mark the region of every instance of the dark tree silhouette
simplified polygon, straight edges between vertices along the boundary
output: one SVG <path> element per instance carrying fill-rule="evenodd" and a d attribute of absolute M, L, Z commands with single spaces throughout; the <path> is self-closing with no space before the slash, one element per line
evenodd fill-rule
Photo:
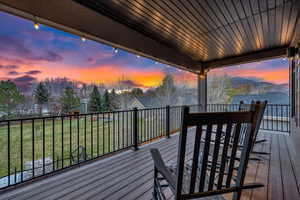
<path fill-rule="evenodd" d="M 98 89 L 96 86 L 94 86 L 90 95 L 88 107 L 90 112 L 98 112 L 102 110 L 101 107 L 102 109 L 102 99 Z"/>
<path fill-rule="evenodd" d="M 17 87 L 13 82 L 9 81 L 0 81 L 0 110 L 5 112 L 9 115 L 11 114 L 12 110 L 16 108 L 17 105 L 22 103 L 23 101 L 24 103 L 24 97 L 17 88 Z"/>
<path fill-rule="evenodd" d="M 35 90 L 34 91 L 34 96 L 36 101 L 39 106 L 40 112 L 41 115 L 42 111 L 43 106 L 49 102 L 50 94 L 49 90 L 47 88 L 43 82 L 40 82 L 37 86 Z"/>
<path fill-rule="evenodd" d="M 80 106 L 80 99 L 76 94 L 73 88 L 68 86 L 69 87 L 66 87 L 60 99 L 62 110 L 63 113 L 67 113 L 72 111 Z"/>

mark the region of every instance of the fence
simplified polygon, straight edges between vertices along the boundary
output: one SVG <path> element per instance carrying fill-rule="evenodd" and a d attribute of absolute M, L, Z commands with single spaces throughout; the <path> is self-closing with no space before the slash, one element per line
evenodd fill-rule
<path fill-rule="evenodd" d="M 177 132 L 180 128 L 182 106 L 168 106 L 159 108 L 135 109 L 131 110 L 73 115 L 41 117 L 33 118 L 5 120 L 0 121 L 0 178 L 0 188 L 3 188 L 20 183 L 88 161 L 119 151 L 129 148 L 133 148 L 138 149 L 138 145 L 162 137 L 169 137 L 172 133 Z M 289 105 L 268 105 L 265 114 L 261 129 L 289 132 Z M 196 105 L 190 106 L 192 112 L 206 111 L 211 112 L 221 111 L 225 112 L 238 110 L 239 104 L 209 104 L 206 108 Z"/>

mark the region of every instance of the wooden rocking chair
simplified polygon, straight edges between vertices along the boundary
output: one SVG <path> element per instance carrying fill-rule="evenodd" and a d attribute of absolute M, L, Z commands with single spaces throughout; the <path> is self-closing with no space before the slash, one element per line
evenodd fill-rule
<path fill-rule="evenodd" d="M 162 200 L 166 199 L 164 192 L 167 186 L 173 192 L 175 200 L 190 199 L 195 199 L 214 196 L 229 193 L 233 193 L 233 199 L 236 200 L 240 199 L 242 190 L 263 187 L 263 184 L 244 184 L 245 177 L 250 154 L 253 142 L 258 114 L 258 105 L 255 104 L 251 106 L 251 111 L 219 113 L 190 113 L 188 107 L 184 107 L 183 112 L 181 130 L 179 138 L 178 160 L 177 165 L 174 170 L 166 166 L 157 149 L 151 149 L 151 154 L 154 161 L 154 187 L 153 198 L 156 200 Z M 195 135 L 190 135 L 195 138 L 192 160 L 188 161 L 186 154 L 186 146 L 188 137 L 191 133 L 187 129 L 191 127 L 196 127 L 195 131 Z M 244 144 L 241 148 L 241 153 L 239 161 L 236 160 L 239 144 L 241 130 L 242 124 L 247 124 L 247 132 L 244 140 Z M 215 126 L 217 131 L 214 144 L 210 143 Z M 224 143 L 221 142 L 221 137 L 225 126 L 225 136 Z M 233 128 L 235 131 L 233 142 L 231 142 L 232 132 Z M 201 138 L 205 138 L 205 143 L 201 142 Z"/>

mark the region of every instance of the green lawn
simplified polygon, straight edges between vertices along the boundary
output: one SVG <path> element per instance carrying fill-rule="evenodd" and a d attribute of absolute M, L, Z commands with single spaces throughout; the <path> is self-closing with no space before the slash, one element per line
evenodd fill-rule
<path fill-rule="evenodd" d="M 107 116 L 103 121 L 102 114 L 97 120 L 97 116 L 91 117 L 91 116 L 76 118 L 65 118 L 62 122 L 61 118 L 54 119 L 54 130 L 53 127 L 53 120 L 34 120 L 34 127 L 31 120 L 23 121 L 23 166 L 27 163 L 33 160 L 41 160 L 44 156 L 55 160 L 55 165 L 59 168 L 68 166 L 77 162 L 77 151 L 79 145 L 85 147 L 89 158 L 96 157 L 132 145 L 132 116 L 129 114 L 116 113 L 108 120 Z M 161 118 L 161 113 L 151 117 L 139 116 L 138 126 L 139 140 L 144 141 L 150 138 L 164 134 L 165 127 Z M 16 122 L 11 122 L 10 127 L 10 174 L 21 170 L 21 126 L 20 121 Z M 0 125 L 0 177 L 8 176 L 8 127 L 6 122 Z M 75 162 L 70 159 L 71 154 L 75 158 Z M 62 163 L 62 157 L 64 161 Z"/>

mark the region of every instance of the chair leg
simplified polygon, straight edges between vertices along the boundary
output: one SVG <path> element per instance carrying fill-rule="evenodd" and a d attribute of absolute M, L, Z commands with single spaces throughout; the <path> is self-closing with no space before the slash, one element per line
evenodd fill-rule
<path fill-rule="evenodd" d="M 156 183 L 157 179 L 158 173 L 156 168 L 154 168 L 154 176 L 153 191 L 153 198 L 154 200 L 158 200 L 158 198 L 157 187 L 158 187 Z"/>
<path fill-rule="evenodd" d="M 256 140 L 255 143 L 256 144 L 267 142 L 267 140 L 265 139 L 261 139 L 263 140 Z"/>
<path fill-rule="evenodd" d="M 268 152 L 263 152 L 253 151 L 250 153 L 254 154 L 265 155 L 270 155 L 270 153 Z"/>
<path fill-rule="evenodd" d="M 241 198 L 242 191 L 241 193 L 241 191 L 239 192 L 234 192 L 233 195 L 232 200 L 240 200 Z"/>

